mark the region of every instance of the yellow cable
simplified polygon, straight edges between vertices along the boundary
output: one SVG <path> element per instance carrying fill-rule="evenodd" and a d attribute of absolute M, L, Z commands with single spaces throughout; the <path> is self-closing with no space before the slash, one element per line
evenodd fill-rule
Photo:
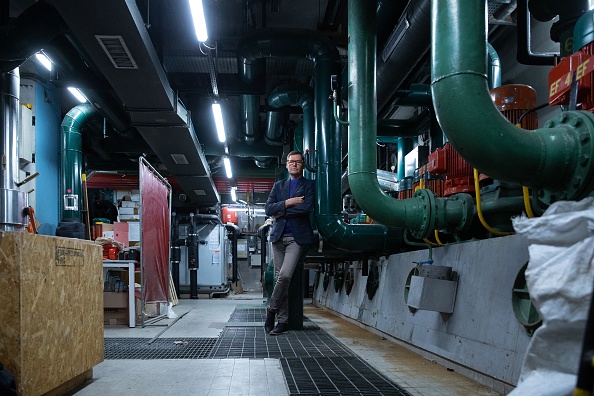
<path fill-rule="evenodd" d="M 479 181 L 478 170 L 474 169 L 473 175 L 474 175 L 475 194 L 476 200 L 477 212 L 481 223 L 484 227 L 486 229 L 491 233 L 498 236 L 503 236 L 513 234 L 510 232 L 506 232 L 498 231 L 489 226 L 485 220 L 481 208 Z"/>
<path fill-rule="evenodd" d="M 435 243 L 428 240 L 428 238 L 423 238 L 423 241 L 427 244 L 433 247 L 435 247 L 439 246 L 439 245 Z"/>
<path fill-rule="evenodd" d="M 528 218 L 532 218 L 535 216 L 534 215 L 531 208 L 530 201 L 529 192 L 528 187 L 524 186 L 522 186 L 523 194 L 523 198 L 526 211 Z"/>
<path fill-rule="evenodd" d="M 435 230 L 434 233 L 435 234 L 435 238 L 439 246 L 443 246 L 444 245 L 440 240 L 438 234 L 438 230 Z"/>
<path fill-rule="evenodd" d="M 590 391 L 578 388 L 575 388 L 572 394 L 572 396 L 591 396 L 592 394 L 592 392 Z"/>

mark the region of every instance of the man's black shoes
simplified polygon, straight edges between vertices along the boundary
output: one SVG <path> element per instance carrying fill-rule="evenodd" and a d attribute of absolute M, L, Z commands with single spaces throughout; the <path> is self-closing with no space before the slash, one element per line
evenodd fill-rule
<path fill-rule="evenodd" d="M 275 312 L 270 311 L 269 307 L 268 309 L 267 307 L 266 312 L 267 312 L 266 319 L 264 326 L 265 331 L 267 334 L 271 332 L 273 330 L 276 316 Z"/>
<path fill-rule="evenodd" d="M 287 323 L 283 323 L 279 322 L 273 330 L 268 333 L 271 335 L 278 335 L 286 333 L 289 330 L 288 325 Z"/>

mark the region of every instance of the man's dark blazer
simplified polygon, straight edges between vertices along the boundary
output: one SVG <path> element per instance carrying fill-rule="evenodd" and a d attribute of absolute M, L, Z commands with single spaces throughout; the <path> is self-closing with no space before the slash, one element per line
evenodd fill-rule
<path fill-rule="evenodd" d="M 314 236 L 310 221 L 310 212 L 313 208 L 315 196 L 315 182 L 311 180 L 301 177 L 294 188 L 293 194 L 289 196 L 290 182 L 290 178 L 275 183 L 265 205 L 265 212 L 267 216 L 276 217 L 271 230 L 271 241 L 276 242 L 281 238 L 287 220 L 291 219 L 291 229 L 294 240 L 301 245 L 313 244 L 314 240 Z M 286 208 L 284 202 L 287 198 L 304 196 L 304 202 L 298 205 Z"/>

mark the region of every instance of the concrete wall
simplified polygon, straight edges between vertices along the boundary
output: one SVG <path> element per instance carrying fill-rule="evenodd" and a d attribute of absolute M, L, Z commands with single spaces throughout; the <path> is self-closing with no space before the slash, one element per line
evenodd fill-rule
<path fill-rule="evenodd" d="M 422 250 L 390 256 L 381 260 L 380 284 L 373 300 L 369 300 L 365 291 L 367 276 L 361 276 L 360 263 L 355 271 L 355 282 L 351 293 L 347 296 L 344 287 L 336 294 L 332 278 L 329 287 L 324 292 L 321 277 L 314 293 L 314 301 L 341 314 L 388 334 L 403 342 L 427 352 L 434 358 L 459 365 L 456 370 L 488 386 L 501 389 L 502 384 L 515 385 L 518 379 L 524 356 L 530 338 L 514 315 L 512 307 L 512 290 L 515 279 L 520 269 L 528 260 L 527 244 L 521 236 L 509 236 L 493 239 L 449 245 L 433 249 L 434 265 L 450 266 L 459 275 L 459 280 L 453 315 L 430 311 L 410 312 L 404 298 L 406 280 L 415 262 L 425 261 L 428 257 L 428 250 Z M 492 381 L 499 382 L 499 386 L 494 386 Z"/>

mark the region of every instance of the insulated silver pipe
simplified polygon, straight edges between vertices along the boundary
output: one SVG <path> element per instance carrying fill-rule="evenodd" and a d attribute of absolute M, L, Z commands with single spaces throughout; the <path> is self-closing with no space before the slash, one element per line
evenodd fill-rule
<path fill-rule="evenodd" d="M 26 224 L 26 218 L 23 214 L 23 210 L 27 207 L 27 196 L 25 192 L 20 191 L 16 184 L 19 170 L 18 163 L 17 136 L 17 129 L 20 83 L 19 69 L 15 68 L 14 70 L 0 74 L 0 119 L 1 123 L 0 146 L 2 154 L 2 160 L 0 164 L 0 230 L 9 231 L 23 231 Z"/>

